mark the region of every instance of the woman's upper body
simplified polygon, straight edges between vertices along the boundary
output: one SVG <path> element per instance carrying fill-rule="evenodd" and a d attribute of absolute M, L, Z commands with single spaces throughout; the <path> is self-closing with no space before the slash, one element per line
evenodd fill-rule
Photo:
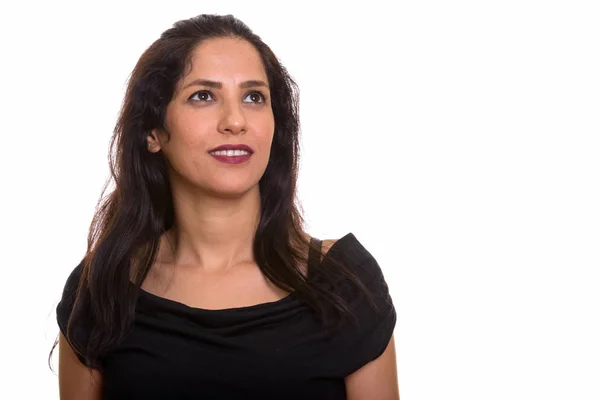
<path fill-rule="evenodd" d="M 84 357 L 77 357 L 64 340 L 67 319 L 81 267 L 75 268 L 66 283 L 62 299 L 57 308 L 57 317 L 61 332 L 60 355 L 61 399 L 99 398 L 116 399 L 122 398 L 233 399 L 373 399 L 395 399 L 398 395 L 394 346 L 392 335 L 396 320 L 395 310 L 379 264 L 351 232 L 332 244 L 321 263 L 325 264 L 331 258 L 344 263 L 359 277 L 373 295 L 380 312 L 374 312 L 364 299 L 340 287 L 339 292 L 349 303 L 358 320 L 358 326 L 348 320 L 332 337 L 328 337 L 307 306 L 292 292 L 278 300 L 231 308 L 213 309 L 197 307 L 143 290 L 139 295 L 133 328 L 123 343 L 101 360 L 103 376 L 96 369 L 90 378 Z M 308 263 L 320 263 L 314 254 L 310 254 Z"/>
<path fill-rule="evenodd" d="M 242 22 L 230 15 L 222 16 L 204 14 L 176 22 L 144 51 L 131 73 L 111 143 L 111 172 L 116 187 L 98 206 L 89 231 L 86 255 L 66 283 L 64 296 L 57 310 L 61 330 L 80 357 L 73 357 L 61 336 L 60 386 L 64 399 L 100 396 L 100 387 L 106 398 L 343 398 L 346 387 L 350 399 L 393 399 L 396 380 L 391 337 L 396 316 L 379 265 L 353 235 L 348 234 L 334 243 L 318 268 L 306 261 L 308 240 L 297 196 L 299 161 L 299 103 L 297 86 L 270 48 Z M 350 307 L 359 325 L 346 324 L 330 338 L 314 316 L 333 308 L 342 314 Z M 373 294 L 382 313 L 374 314 L 357 287 L 351 284 L 362 281 Z M 79 365 L 86 362 L 98 371 L 87 377 Z"/>

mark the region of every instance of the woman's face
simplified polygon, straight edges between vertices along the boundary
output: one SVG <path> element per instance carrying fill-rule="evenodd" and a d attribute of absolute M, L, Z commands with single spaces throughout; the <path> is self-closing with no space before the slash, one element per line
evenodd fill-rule
<path fill-rule="evenodd" d="M 258 52 L 249 42 L 240 39 L 219 38 L 207 40 L 198 45 L 192 55 L 191 69 L 177 84 L 174 95 L 167 108 L 165 124 L 170 136 L 160 129 L 155 129 L 148 137 L 148 149 L 153 152 L 162 151 L 171 167 L 170 176 L 171 184 L 186 183 L 215 195 L 233 195 L 242 194 L 257 184 L 267 168 L 274 131 L 274 119 L 267 76 Z M 212 149 L 225 144 L 246 144 L 253 152 L 247 161 L 235 164 L 223 162 L 209 153 Z"/>

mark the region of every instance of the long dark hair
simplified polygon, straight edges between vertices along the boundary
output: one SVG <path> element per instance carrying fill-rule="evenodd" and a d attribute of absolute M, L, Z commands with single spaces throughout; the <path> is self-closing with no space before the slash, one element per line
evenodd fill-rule
<path fill-rule="evenodd" d="M 304 300 L 322 321 L 330 320 L 327 310 L 331 309 L 338 318 L 338 328 L 344 316 L 353 316 L 348 302 L 331 288 L 333 283 L 345 277 L 370 298 L 367 289 L 349 269 L 330 258 L 315 271 L 308 269 L 308 276 L 320 279 L 308 279 L 296 266 L 307 264 L 309 246 L 314 247 L 304 229 L 304 221 L 297 203 L 296 192 L 299 158 L 299 132 L 298 89 L 296 84 L 268 46 L 242 22 L 231 15 L 224 16 L 203 14 L 190 19 L 178 21 L 144 52 L 130 75 L 124 100 L 110 145 L 110 171 L 116 187 L 107 197 L 103 196 L 110 179 L 105 183 L 88 235 L 88 244 L 74 302 L 67 325 L 67 339 L 72 343 L 74 350 L 92 365 L 100 365 L 97 360 L 122 341 L 132 325 L 139 290 L 157 256 L 160 236 L 173 226 L 174 210 L 166 163 L 161 151 L 153 154 L 147 150 L 147 137 L 154 128 L 165 127 L 165 113 L 177 83 L 190 66 L 191 53 L 200 42 L 212 38 L 229 37 L 245 39 L 258 50 L 266 71 L 271 92 L 275 129 L 269 162 L 259 184 L 261 199 L 261 217 L 253 242 L 255 260 L 266 277 L 285 291 L 293 291 Z M 74 335 L 78 323 L 92 319 L 87 343 L 78 343 Z M 57 340 L 50 351 L 49 362 L 56 344 Z"/>

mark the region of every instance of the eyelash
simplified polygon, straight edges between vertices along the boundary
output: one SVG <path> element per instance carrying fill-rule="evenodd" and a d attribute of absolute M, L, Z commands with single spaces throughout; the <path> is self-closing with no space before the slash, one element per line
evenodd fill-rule
<path fill-rule="evenodd" d="M 207 102 L 207 100 L 193 100 L 191 99 L 197 95 L 207 93 L 212 97 L 214 97 L 213 93 L 207 90 L 201 90 L 194 93 L 190 96 L 188 100 L 191 100 L 197 102 Z M 253 104 L 262 104 L 266 102 L 266 97 L 262 92 L 258 91 L 253 91 L 246 94 L 245 98 L 253 94 L 259 94 L 263 100 L 259 102 L 253 102 Z"/>

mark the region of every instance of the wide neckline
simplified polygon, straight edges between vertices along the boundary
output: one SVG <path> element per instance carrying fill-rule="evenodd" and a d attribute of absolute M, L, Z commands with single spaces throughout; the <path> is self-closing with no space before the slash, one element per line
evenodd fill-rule
<path fill-rule="evenodd" d="M 295 292 L 291 292 L 284 297 L 278 300 L 246 306 L 225 308 L 221 309 L 209 309 L 198 307 L 194 307 L 181 302 L 156 295 L 140 288 L 140 295 L 148 299 L 161 304 L 183 309 L 189 311 L 207 313 L 220 313 L 231 312 L 250 311 L 267 307 L 272 307 L 286 302 L 291 300 L 295 294 Z"/>
<path fill-rule="evenodd" d="M 221 313 L 250 311 L 267 308 L 275 307 L 297 299 L 295 290 L 284 297 L 278 300 L 246 306 L 225 308 L 223 309 L 209 309 L 198 307 L 194 307 L 181 302 L 156 295 L 145 290 L 140 287 L 139 290 L 140 296 L 150 300 L 158 304 L 161 304 L 191 312 L 210 314 L 217 314 Z M 337 240 L 330 248 L 323 258 L 322 263 L 326 259 L 331 256 L 333 251 L 338 249 L 344 241 L 355 236 L 350 232 Z M 134 286 L 133 282 L 129 283 Z"/>

